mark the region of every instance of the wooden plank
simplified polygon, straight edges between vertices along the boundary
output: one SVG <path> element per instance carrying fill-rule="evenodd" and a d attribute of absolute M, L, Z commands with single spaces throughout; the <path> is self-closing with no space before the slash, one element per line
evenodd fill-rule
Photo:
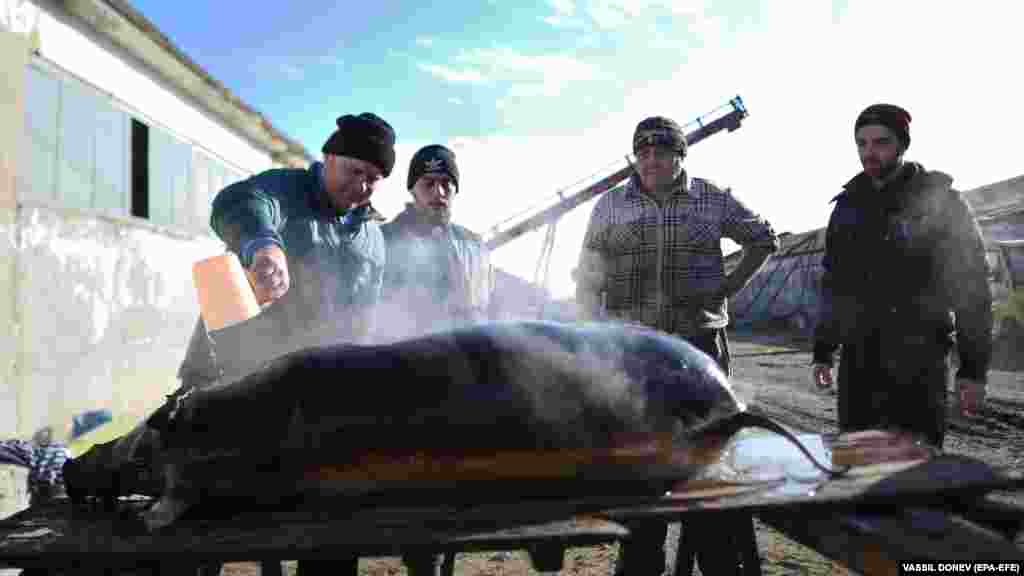
<path fill-rule="evenodd" d="M 410 549 L 429 549 L 439 551 L 467 551 L 525 549 L 544 545 L 585 546 L 617 541 L 629 535 L 627 529 L 607 520 L 577 517 L 577 511 L 596 510 L 614 501 L 541 502 L 469 507 L 460 509 L 441 506 L 398 508 L 310 508 L 287 511 L 256 511 L 235 515 L 185 518 L 178 524 L 154 535 L 146 532 L 137 516 L 147 502 L 122 502 L 115 512 L 73 510 L 67 500 L 57 500 L 45 506 L 36 506 L 0 522 L 0 565 L 23 567 L 84 563 L 103 566 L 123 566 L 185 556 L 189 562 L 226 562 L 289 559 L 317 559 L 354 553 L 364 556 L 393 556 Z"/>
<path fill-rule="evenodd" d="M 830 512 L 853 511 L 885 511 L 911 506 L 942 506 L 945 500 L 975 499 L 993 490 L 1015 489 L 1024 486 L 1021 471 L 996 469 L 978 460 L 955 455 L 942 455 L 926 460 L 888 463 L 857 468 L 847 477 L 829 478 L 813 476 L 801 479 L 782 476 L 761 481 L 693 481 L 681 485 L 655 505 L 643 505 L 608 509 L 602 512 L 602 517 L 617 521 L 636 517 L 674 519 L 686 515 L 705 514 L 731 510 L 753 512 L 783 510 L 789 514 L 815 514 L 825 509 Z"/>
<path fill-rule="evenodd" d="M 901 563 L 915 561 L 952 562 L 983 562 L 1020 561 L 1024 556 L 1024 549 L 991 531 L 951 516 L 941 509 L 919 508 L 884 514 L 817 515 L 813 516 L 785 514 L 779 511 L 766 511 L 757 515 L 763 522 L 795 540 L 865 576 L 898 574 Z"/>
<path fill-rule="evenodd" d="M 744 510 L 755 513 L 785 533 L 850 566 L 868 567 L 878 573 L 909 552 L 937 553 L 953 546 L 970 547 L 988 559 L 1004 558 L 1013 551 L 1012 543 L 942 511 L 949 501 L 972 501 L 992 490 L 1014 488 L 1024 484 L 1020 471 L 998 471 L 979 461 L 959 456 L 922 454 L 892 436 L 861 436 L 817 444 L 829 449 L 833 464 L 848 462 L 858 465 L 848 477 L 828 478 L 808 466 L 802 455 L 783 452 L 785 441 L 775 437 L 741 440 L 730 451 L 735 477 L 689 481 L 663 496 L 645 497 L 637 493 L 600 496 L 592 487 L 575 500 L 549 497 L 518 501 L 503 496 L 498 483 L 485 484 L 492 489 L 460 495 L 438 491 L 400 502 L 393 492 L 375 498 L 266 503 L 259 505 L 249 500 L 206 503 L 163 531 L 148 534 L 137 515 L 150 501 L 121 501 L 114 512 L 73 510 L 66 499 L 34 507 L 0 522 L 0 563 L 23 567 L 64 562 L 120 566 L 175 557 L 187 562 L 224 562 L 293 559 L 328 559 L 356 553 L 361 556 L 396 556 L 404 550 L 466 551 L 592 544 L 615 541 L 629 536 L 618 521 L 633 518 L 680 520 L 698 515 Z M 929 514 L 907 516 L 901 511 L 909 506 L 931 510 L 932 524 L 923 521 Z M 1015 511 L 1001 510 L 1004 534 L 1020 527 L 1009 522 Z M 983 514 L 995 515 L 990 505 Z"/>

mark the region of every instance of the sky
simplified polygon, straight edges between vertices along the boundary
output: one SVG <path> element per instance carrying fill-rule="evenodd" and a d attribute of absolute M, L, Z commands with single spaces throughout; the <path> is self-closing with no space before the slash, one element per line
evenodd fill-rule
<path fill-rule="evenodd" d="M 826 225 L 832 197 L 860 170 L 853 139 L 853 122 L 863 107 L 878 102 L 898 103 L 911 113 L 911 144 L 905 158 L 952 175 L 956 186 L 966 190 L 1024 174 L 1024 157 L 1018 143 L 1024 131 L 1024 116 L 1016 109 L 1023 95 L 1017 61 L 1024 50 L 1019 27 L 1024 18 L 1024 1 L 941 2 L 922 0 L 729 0 L 574 0 L 333 3 L 298 1 L 267 3 L 131 0 L 133 4 L 186 54 L 317 158 L 339 115 L 371 111 L 391 122 L 397 132 L 397 166 L 374 195 L 373 203 L 390 219 L 411 199 L 405 185 L 409 158 L 423 144 L 442 143 L 454 148 L 461 176 L 453 221 L 487 236 L 502 221 L 624 165 L 635 124 L 649 115 L 667 115 L 684 124 L 741 96 L 750 114 L 738 131 L 720 133 L 692 147 L 684 165 L 688 173 L 726 186 L 746 205 L 769 220 L 777 232 L 802 232 Z M 572 277 L 593 200 L 568 213 L 558 224 L 548 284 L 555 299 L 573 295 Z M 543 228 L 496 249 L 491 261 L 506 271 L 533 281 L 544 237 Z M 726 253 L 737 246 L 725 240 Z"/>

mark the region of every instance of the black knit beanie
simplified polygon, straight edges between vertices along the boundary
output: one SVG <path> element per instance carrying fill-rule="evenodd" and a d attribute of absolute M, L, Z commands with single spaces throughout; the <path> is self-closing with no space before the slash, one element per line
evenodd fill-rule
<path fill-rule="evenodd" d="M 642 146 L 653 145 L 666 146 L 674 150 L 681 156 L 686 156 L 687 144 L 685 135 L 679 124 L 670 118 L 659 116 L 655 116 L 644 119 L 636 126 L 633 137 L 633 149 L 634 155 Z"/>
<path fill-rule="evenodd" d="M 378 167 L 385 178 L 389 176 L 395 163 L 395 133 L 392 127 L 383 119 L 371 113 L 364 113 L 357 115 L 345 115 L 338 118 L 336 122 L 338 128 L 326 141 L 322 149 L 322 153 L 355 158 L 369 162 Z"/>
<path fill-rule="evenodd" d="M 444 146 L 437 144 L 433 144 L 424 147 L 417 151 L 411 159 L 408 173 L 407 188 L 411 190 L 419 178 L 426 174 L 447 174 L 458 190 L 459 175 L 454 152 Z"/>
<path fill-rule="evenodd" d="M 890 104 L 874 104 L 863 110 L 857 118 L 855 124 L 855 131 L 864 125 L 875 124 L 884 126 L 890 129 L 903 141 L 905 149 L 910 144 L 909 125 L 911 121 L 911 115 L 901 107 Z"/>

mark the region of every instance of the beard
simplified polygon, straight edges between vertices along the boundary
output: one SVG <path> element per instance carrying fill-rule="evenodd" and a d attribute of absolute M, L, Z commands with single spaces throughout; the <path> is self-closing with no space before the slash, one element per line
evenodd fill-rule
<path fill-rule="evenodd" d="M 897 156 L 889 160 L 882 160 L 874 158 L 863 161 L 863 167 L 866 174 L 874 179 L 879 180 L 885 180 L 899 168 L 901 164 L 901 157 Z"/>
<path fill-rule="evenodd" d="M 431 225 L 447 225 L 450 221 L 450 208 L 447 206 L 427 206 L 423 207 L 417 207 L 417 212 L 421 220 L 425 223 Z"/>
<path fill-rule="evenodd" d="M 659 171 L 660 172 L 647 174 L 641 177 L 641 182 L 646 189 L 650 192 L 656 193 L 661 191 L 672 185 L 675 179 L 672 173 L 669 172 Z"/>

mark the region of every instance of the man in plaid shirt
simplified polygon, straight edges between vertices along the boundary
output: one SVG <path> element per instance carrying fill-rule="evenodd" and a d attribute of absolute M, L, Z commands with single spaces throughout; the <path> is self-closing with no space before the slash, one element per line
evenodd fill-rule
<path fill-rule="evenodd" d="M 577 274 L 577 301 L 585 318 L 595 318 L 605 314 L 612 319 L 635 322 L 682 337 L 717 361 L 726 373 L 730 374 L 728 344 L 725 329 L 728 324 L 727 299 L 743 288 L 779 245 L 771 225 L 729 192 L 704 179 L 688 177 L 682 165 L 687 149 L 685 135 L 678 123 L 666 117 L 651 117 L 639 122 L 632 138 L 637 170 L 623 189 L 604 194 L 593 209 L 585 236 Z M 738 524 L 721 522 L 687 531 L 678 561 L 691 563 L 689 549 L 698 550 L 702 573 L 736 573 L 741 563 L 746 574 L 761 573 L 751 518 L 741 517 Z M 660 523 L 632 527 L 633 537 L 623 551 L 631 570 L 661 574 L 665 570 L 662 550 L 668 525 Z M 721 240 L 725 236 L 744 247 L 743 260 L 730 276 L 725 274 Z M 738 546 L 725 544 L 734 536 Z"/>

